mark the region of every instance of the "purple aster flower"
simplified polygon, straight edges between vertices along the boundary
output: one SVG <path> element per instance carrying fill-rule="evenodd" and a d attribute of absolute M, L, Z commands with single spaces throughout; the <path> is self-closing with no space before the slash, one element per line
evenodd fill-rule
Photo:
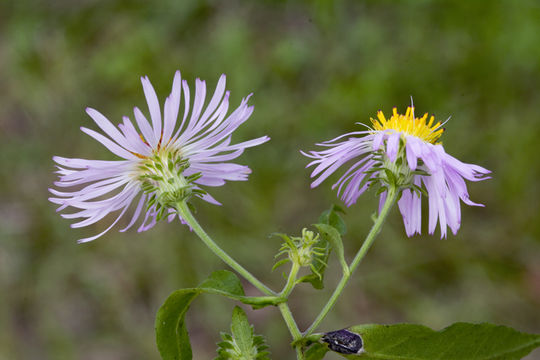
<path fill-rule="evenodd" d="M 433 235 L 438 221 L 440 226 L 441 238 L 446 238 L 447 225 L 455 235 L 460 227 L 461 215 L 460 200 L 468 205 L 484 206 L 470 201 L 464 179 L 471 181 L 478 181 L 488 179 L 489 170 L 474 164 L 466 164 L 447 154 L 441 143 L 437 143 L 444 130 L 440 122 L 434 123 L 434 116 L 429 117 L 427 113 L 421 118 L 415 118 L 413 106 L 407 108 L 405 115 L 398 114 L 396 107 L 390 119 L 386 119 L 381 110 L 377 115 L 377 119 L 371 119 L 373 127 L 365 131 L 357 131 L 342 135 L 332 140 L 318 144 L 326 149 L 302 154 L 313 159 L 307 166 L 316 166 L 310 177 L 316 178 L 310 186 L 315 188 L 339 168 L 347 163 L 352 162 L 351 166 L 331 188 L 338 188 L 338 193 L 347 206 L 354 204 L 362 193 L 372 185 L 380 185 L 380 207 L 384 204 L 388 186 L 394 186 L 400 189 L 401 195 L 398 203 L 408 237 L 421 232 L 421 194 L 427 195 L 429 206 L 429 233 Z"/>
<path fill-rule="evenodd" d="M 227 181 L 245 181 L 251 171 L 249 167 L 229 162 L 241 155 L 246 148 L 259 145 L 269 140 L 267 136 L 236 144 L 231 143 L 232 133 L 249 118 L 253 111 L 253 106 L 248 105 L 249 96 L 241 100 L 241 105 L 228 115 L 229 101 L 229 91 L 225 91 L 225 75 L 221 76 L 213 95 L 205 108 L 206 86 L 204 81 L 196 80 L 194 99 L 190 110 L 190 89 L 178 70 L 174 77 L 171 93 L 164 103 L 163 114 L 155 91 L 147 77 L 141 79 L 150 114 L 150 122 L 138 107 L 134 107 L 134 115 L 138 130 L 127 116 L 117 127 L 95 109 L 87 108 L 87 112 L 104 134 L 81 126 L 82 131 L 96 140 L 121 159 L 109 161 L 58 157 L 53 157 L 58 169 L 59 180 L 54 183 L 58 189 L 49 189 L 53 196 L 48 200 L 59 205 L 58 212 L 72 206 L 77 211 L 61 214 L 64 218 L 81 220 L 70 226 L 77 228 L 94 224 L 111 213 L 117 213 L 115 219 L 107 229 L 100 234 L 78 241 L 83 242 L 94 240 L 105 233 L 129 213 L 129 222 L 121 231 L 125 231 L 142 219 L 137 231 L 147 231 L 164 215 L 171 222 L 177 215 L 173 204 L 195 195 L 210 203 L 220 205 L 212 196 L 204 191 L 200 186 L 210 187 L 221 186 Z M 183 91 L 183 120 L 177 121 Z"/>

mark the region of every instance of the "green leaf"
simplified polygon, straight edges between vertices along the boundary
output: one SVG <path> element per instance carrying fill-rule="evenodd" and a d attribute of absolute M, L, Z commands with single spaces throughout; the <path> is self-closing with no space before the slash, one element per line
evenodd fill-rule
<path fill-rule="evenodd" d="M 257 307 L 263 307 L 269 305 L 275 305 L 279 303 L 278 298 L 269 296 L 257 297 L 246 297 L 240 281 L 236 275 L 229 271 L 221 270 L 212 273 L 209 278 L 202 282 L 200 286 L 196 288 L 183 289 L 175 291 L 170 294 L 158 311 L 155 322 L 156 338 L 157 346 L 163 360 L 192 360 L 192 353 L 187 330 L 185 326 L 185 315 L 192 301 L 201 293 L 209 293 L 221 295 Z"/>
<path fill-rule="evenodd" d="M 341 207 L 337 205 L 333 204 L 329 209 L 324 211 L 320 216 L 318 220 L 318 223 L 330 225 L 337 229 L 342 236 L 346 233 L 347 229 L 344 221 L 339 214 L 340 213 L 345 214 L 345 210 Z"/>
<path fill-rule="evenodd" d="M 237 276 L 233 273 L 229 271 L 225 270 L 220 270 L 212 273 L 209 278 L 204 281 L 199 285 L 199 289 L 209 292 L 215 293 L 226 296 L 234 298 L 240 297 L 244 296 L 244 291 L 240 281 Z"/>
<path fill-rule="evenodd" d="M 253 330 L 250 324 L 244 311 L 240 307 L 236 306 L 233 311 L 231 326 L 232 335 L 235 339 L 238 346 L 241 352 L 246 355 L 251 354 L 253 341 Z"/>
<path fill-rule="evenodd" d="M 344 249 L 343 244 L 340 233 L 337 229 L 330 225 L 324 224 L 314 224 L 318 231 L 321 237 L 329 242 L 334 250 L 335 250 L 343 270 L 343 273 L 348 274 L 349 270 L 347 263 L 344 256 Z"/>
<path fill-rule="evenodd" d="M 192 359 L 192 352 L 189 340 L 189 336 L 184 321 L 185 314 L 191 303 L 200 293 L 200 289 L 186 289 L 173 292 L 167 299 L 158 311 L 155 324 L 157 346 L 163 360 L 177 360 Z"/>
<path fill-rule="evenodd" d="M 252 326 L 249 322 L 245 313 L 240 307 L 236 306 L 233 311 L 231 326 L 232 336 L 226 333 L 221 334 L 223 341 L 218 344 L 218 356 L 215 360 L 269 360 L 266 342 L 262 336 L 254 335 L 254 331 Z"/>
<path fill-rule="evenodd" d="M 319 343 L 317 343 L 308 348 L 308 349 L 305 353 L 305 359 L 308 360 L 322 360 L 327 352 L 329 351 L 328 347 L 326 345 Z"/>
<path fill-rule="evenodd" d="M 324 275 L 322 272 L 320 276 L 312 272 L 311 274 L 300 277 L 297 281 L 300 282 L 311 283 L 312 286 L 316 289 L 320 290 L 324 288 L 323 277 L 324 279 Z"/>
<path fill-rule="evenodd" d="M 363 352 L 359 355 L 341 355 L 350 359 L 377 360 L 393 360 L 397 359 L 416 360 L 509 360 L 520 359 L 536 348 L 540 346 L 540 335 L 529 334 L 520 332 L 508 327 L 484 323 L 480 324 L 456 323 L 440 331 L 435 331 L 425 326 L 412 324 L 380 325 L 366 325 L 352 326 L 349 330 L 360 335 L 363 341 Z"/>

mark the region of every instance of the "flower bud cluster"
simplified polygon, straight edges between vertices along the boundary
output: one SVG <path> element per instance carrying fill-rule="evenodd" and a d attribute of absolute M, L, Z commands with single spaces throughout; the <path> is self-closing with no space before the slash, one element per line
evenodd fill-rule
<path fill-rule="evenodd" d="M 276 256 L 277 258 L 283 255 L 287 255 L 287 257 L 279 261 L 274 265 L 274 269 L 279 266 L 289 261 L 301 267 L 313 266 L 314 259 L 323 255 L 326 249 L 316 246 L 319 241 L 319 234 L 317 234 L 304 228 L 301 237 L 290 237 L 284 234 L 278 234 L 285 241 Z"/>

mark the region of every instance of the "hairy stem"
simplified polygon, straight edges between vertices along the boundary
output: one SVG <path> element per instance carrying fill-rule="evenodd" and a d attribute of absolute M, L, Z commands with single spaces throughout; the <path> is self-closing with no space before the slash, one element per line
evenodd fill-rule
<path fill-rule="evenodd" d="M 373 243 L 376 237 L 380 232 L 390 210 L 397 200 L 398 192 L 398 188 L 390 187 L 387 194 L 386 200 L 383 207 L 361 247 L 354 258 L 349 267 L 349 273 L 344 273 L 341 279 L 333 293 L 323 308 L 314 321 L 306 331 L 304 337 L 310 335 L 320 324 L 334 306 L 350 278 Z"/>

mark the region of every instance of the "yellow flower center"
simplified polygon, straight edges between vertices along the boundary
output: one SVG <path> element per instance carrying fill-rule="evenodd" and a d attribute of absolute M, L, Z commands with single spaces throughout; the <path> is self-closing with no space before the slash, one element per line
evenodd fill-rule
<path fill-rule="evenodd" d="M 433 124 L 435 119 L 432 115 L 427 122 L 428 113 L 426 113 L 420 118 L 414 118 L 414 107 L 409 106 L 406 111 L 405 115 L 399 114 L 398 115 L 397 108 L 393 107 L 393 113 L 390 119 L 386 119 L 382 111 L 377 111 L 377 119 L 371 118 L 373 129 L 377 131 L 388 130 L 393 130 L 417 137 L 427 142 L 434 143 L 438 140 L 444 131 L 444 128 L 440 128 L 441 124 L 440 122 Z"/>

